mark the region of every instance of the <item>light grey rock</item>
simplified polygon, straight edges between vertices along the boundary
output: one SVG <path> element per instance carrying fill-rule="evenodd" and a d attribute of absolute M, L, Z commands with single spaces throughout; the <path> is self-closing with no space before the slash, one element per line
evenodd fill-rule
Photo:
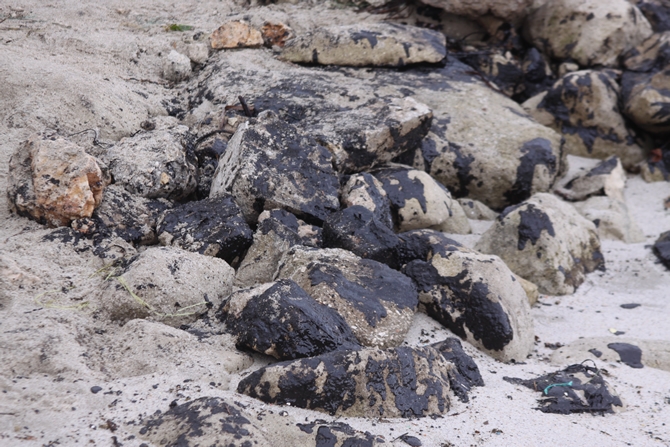
<path fill-rule="evenodd" d="M 611 239 L 620 240 L 627 243 L 638 243 L 646 241 L 644 235 L 631 214 L 625 202 L 612 197 L 604 196 L 596 196 L 588 199 L 582 202 L 576 202 L 574 205 L 578 212 L 596 225 L 597 233 L 601 239 Z"/>
<path fill-rule="evenodd" d="M 604 159 L 614 155 L 619 156 L 625 169 L 630 169 L 645 157 L 642 148 L 635 143 L 634 136 L 627 127 L 619 108 L 620 92 L 616 73 L 611 70 L 583 70 L 577 72 L 569 73 L 555 83 L 550 90 L 527 100 L 523 105 L 524 109 L 539 122 L 554 129 L 562 135 L 566 142 L 565 149 L 569 154 L 593 158 Z"/>
<path fill-rule="evenodd" d="M 655 134 L 665 134 L 670 132 L 670 80 L 670 63 L 660 70 L 648 74 L 625 72 L 622 79 L 623 113 L 642 129 Z"/>
<path fill-rule="evenodd" d="M 558 76 L 561 77 L 565 76 L 567 74 L 572 72 L 579 71 L 580 69 L 579 65 L 573 62 L 564 62 L 559 65 L 558 72 Z"/>
<path fill-rule="evenodd" d="M 375 217 L 390 228 L 393 228 L 393 221 L 391 211 L 391 204 L 382 183 L 369 173 L 359 173 L 351 176 L 343 187 L 341 193 L 341 202 L 345 207 L 362 206 L 372 212 Z"/>
<path fill-rule="evenodd" d="M 626 0 L 615 0 L 604 2 L 597 0 L 556 0 L 546 2 L 527 17 L 524 29 L 527 40 L 539 49 L 553 58 L 561 60 L 570 59 L 585 67 L 600 65 L 612 67 L 617 65 L 619 56 L 637 45 L 653 33 L 650 24 L 638 9 Z"/>
<path fill-rule="evenodd" d="M 446 38 L 442 33 L 428 29 L 388 22 L 366 23 L 352 25 L 322 27 L 300 35 L 286 42 L 280 54 L 281 59 L 292 62 L 331 65 L 360 66 L 389 66 L 400 67 L 411 64 L 427 62 L 432 63 L 440 62 L 446 55 Z"/>
<path fill-rule="evenodd" d="M 482 254 L 457 244 L 434 244 L 430 254 L 425 260 L 419 259 L 410 262 L 401 270 L 416 282 L 419 290 L 420 309 L 462 338 L 489 355 L 503 362 L 523 361 L 534 347 L 534 332 L 529 300 L 523 287 L 512 272 L 498 256 Z"/>
<path fill-rule="evenodd" d="M 494 220 L 499 214 L 492 210 L 480 201 L 467 198 L 459 198 L 458 201 L 465 214 L 467 218 L 475 220 L 488 220 L 486 221 Z"/>
<path fill-rule="evenodd" d="M 254 224 L 263 210 L 279 208 L 292 212 L 301 217 L 319 221 L 325 220 L 330 213 L 339 209 L 338 191 L 339 187 L 338 179 L 332 167 L 332 156 L 328 150 L 290 124 L 282 121 L 273 112 L 264 112 L 254 122 L 242 124 L 228 143 L 227 149 L 219 161 L 210 192 L 210 199 L 229 193 L 233 195 L 248 222 Z"/>
<path fill-rule="evenodd" d="M 422 2 L 442 9 L 449 13 L 477 20 L 482 16 L 489 14 L 510 21 L 519 21 L 527 14 L 527 10 L 532 6 L 533 0 L 512 0 L 508 1 L 502 0 L 422 0 Z"/>
<path fill-rule="evenodd" d="M 601 162 L 592 169 L 573 178 L 562 187 L 556 189 L 555 192 L 566 200 L 573 201 L 581 201 L 593 196 L 606 196 L 621 202 L 624 202 L 624 189 L 626 182 L 626 174 L 619 158 L 614 155 Z"/>
<path fill-rule="evenodd" d="M 189 57 L 172 49 L 164 60 L 162 71 L 163 77 L 168 80 L 174 82 L 180 82 L 189 78 L 192 70 L 191 67 L 191 61 Z"/>
<path fill-rule="evenodd" d="M 209 56 L 209 49 L 206 43 L 202 42 L 195 42 L 186 45 L 186 54 L 193 63 L 202 65 L 206 63 Z"/>
<path fill-rule="evenodd" d="M 403 340 L 412 322 L 418 301 L 416 286 L 409 278 L 381 263 L 368 259 L 362 259 L 350 252 L 340 249 L 312 249 L 295 245 L 282 259 L 277 270 L 276 279 L 292 279 L 317 301 L 336 310 L 347 322 L 361 344 L 367 346 L 384 348 L 399 345 Z"/>
<path fill-rule="evenodd" d="M 600 248 L 600 242 L 594 224 L 580 215 L 574 207 L 551 194 L 539 193 L 519 205 L 507 208 L 498 218 L 490 229 L 485 232 L 477 243 L 475 249 L 483 253 L 494 254 L 502 258 L 514 273 L 536 284 L 542 293 L 557 295 L 572 294 L 585 279 L 586 274 L 595 270 L 604 268 L 604 260 Z"/>

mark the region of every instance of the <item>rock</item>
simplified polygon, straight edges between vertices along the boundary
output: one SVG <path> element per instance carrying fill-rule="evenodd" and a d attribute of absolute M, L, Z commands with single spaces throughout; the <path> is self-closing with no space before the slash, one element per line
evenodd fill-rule
<path fill-rule="evenodd" d="M 558 188 L 554 191 L 563 198 L 572 201 L 582 201 L 590 197 L 604 195 L 622 202 L 624 201 L 624 189 L 626 181 L 626 175 L 620 160 L 617 156 L 612 156 L 601 162 L 592 169 L 585 173 L 580 174 L 573 178 L 561 188 Z"/>
<path fill-rule="evenodd" d="M 243 379 L 238 386 L 237 391 L 268 403 L 292 406 L 320 411 L 339 416 L 376 418 L 414 417 L 437 416 L 447 412 L 450 405 L 450 376 L 455 374 L 456 367 L 441 354 L 438 347 L 426 346 L 421 348 L 399 347 L 385 350 L 375 349 L 365 349 L 358 351 L 339 351 L 312 358 L 280 363 L 261 368 Z"/>
<path fill-rule="evenodd" d="M 628 72 L 624 73 L 622 80 L 623 113 L 641 128 L 649 132 L 657 134 L 664 134 L 670 132 L 670 91 L 668 87 L 670 83 L 670 63 L 666 68 L 655 73 L 643 74 Z M 670 56 L 670 43 L 668 51 Z"/>
<path fill-rule="evenodd" d="M 376 178 L 382 182 L 385 191 L 390 200 L 395 226 L 398 231 L 404 231 L 432 227 L 449 228 L 451 232 L 467 234 L 471 231 L 468 221 L 458 202 L 452 200 L 450 192 L 424 171 L 403 167 L 394 167 L 379 169 L 373 173 Z"/>
<path fill-rule="evenodd" d="M 500 256 L 514 273 L 536 284 L 541 293 L 556 295 L 572 294 L 585 279 L 585 274 L 598 269 L 604 269 L 604 260 L 600 248 L 600 242 L 594 224 L 583 217 L 570 205 L 550 194 L 540 193 L 519 205 L 507 208 L 498 218 L 490 229 L 485 232 L 475 246 L 475 250 Z"/>
<path fill-rule="evenodd" d="M 322 230 L 318 227 L 310 225 L 284 210 L 265 211 L 259 215 L 258 227 L 253 237 L 253 242 L 237 271 L 235 282 L 236 287 L 248 287 L 272 281 L 279 262 L 284 254 L 294 245 L 302 245 L 319 249 L 322 245 Z"/>
<path fill-rule="evenodd" d="M 511 1 L 497 0 L 477 0 L 473 1 L 463 0 L 422 0 L 422 2 L 442 9 L 449 13 L 477 20 L 482 16 L 489 14 L 510 21 L 514 20 L 519 21 L 526 15 L 526 10 L 532 6 L 532 0 L 515 0 Z"/>
<path fill-rule="evenodd" d="M 597 233 L 601 239 L 611 239 L 620 240 L 626 243 L 638 243 L 646 241 L 644 235 L 635 221 L 634 217 L 630 213 L 626 203 L 622 200 L 610 197 L 597 196 L 574 204 L 575 208 L 581 214 L 596 225 Z"/>
<path fill-rule="evenodd" d="M 362 206 L 372 212 L 375 218 L 389 227 L 393 229 L 393 221 L 391 211 L 391 204 L 382 183 L 369 173 L 361 173 L 350 176 L 343 188 L 341 192 L 341 202 L 345 207 Z"/>
<path fill-rule="evenodd" d="M 361 348 L 346 321 L 333 309 L 318 303 L 292 280 L 282 280 L 253 288 L 239 290 L 233 293 L 222 305 L 219 316 L 228 330 L 237 337 L 236 348 L 243 350 L 253 350 L 283 360 L 311 357 L 338 350 L 355 350 Z"/>
<path fill-rule="evenodd" d="M 430 345 L 439 351 L 446 360 L 454 364 L 455 368 L 449 376 L 451 391 L 463 402 L 469 402 L 468 392 L 475 386 L 484 386 L 484 382 L 482 378 L 476 363 L 463 349 L 460 339 L 451 337 L 440 342 Z"/>
<path fill-rule="evenodd" d="M 670 231 L 666 231 L 660 235 L 656 241 L 653 246 L 653 251 L 654 253 L 660 261 L 666 268 L 670 269 Z"/>
<path fill-rule="evenodd" d="M 486 221 L 494 220 L 499 214 L 492 210 L 481 202 L 476 200 L 465 198 L 459 198 L 458 202 L 463 210 L 467 218 L 475 220 L 488 220 Z"/>
<path fill-rule="evenodd" d="M 167 57 L 164 59 L 163 66 L 163 77 L 169 81 L 176 82 L 180 82 L 189 78 L 191 73 L 191 61 L 189 57 L 174 50 L 171 50 Z"/>
<path fill-rule="evenodd" d="M 450 238 L 443 233 L 432 229 L 426 229 L 422 230 L 413 230 L 399 234 L 400 244 L 398 249 L 399 255 L 399 261 L 402 266 L 414 260 L 428 261 L 432 257 L 434 253 L 438 253 L 444 250 L 444 247 L 463 247 L 460 243 Z"/>
<path fill-rule="evenodd" d="M 387 22 L 379 23 L 366 23 L 351 25 L 322 27 L 300 35 L 286 42 L 280 55 L 283 60 L 300 63 L 309 63 L 325 65 L 365 66 L 381 66 L 402 67 L 406 65 L 420 63 L 438 63 L 446 56 L 446 39 L 442 33 L 424 28 Z"/>
<path fill-rule="evenodd" d="M 399 345 L 403 340 L 411 324 L 418 301 L 416 287 L 409 278 L 381 263 L 367 259 L 362 259 L 350 252 L 339 249 L 310 249 L 305 247 L 295 246 L 281 259 L 276 275 L 277 279 L 292 279 L 317 301 L 334 309 L 345 319 L 362 345 L 382 348 Z"/>
<path fill-rule="evenodd" d="M 339 209 L 338 191 L 339 187 L 338 179 L 332 168 L 332 157 L 328 150 L 290 124 L 283 122 L 272 112 L 264 112 L 258 119 L 241 125 L 229 142 L 227 149 L 219 161 L 210 193 L 210 199 L 229 193 L 233 195 L 248 223 L 255 223 L 260 213 L 264 210 L 279 208 L 285 209 L 303 218 L 318 222 L 325 220 L 329 214 Z"/>
<path fill-rule="evenodd" d="M 197 182 L 197 161 L 195 155 L 189 149 L 189 140 L 188 127 L 174 124 L 167 127 L 158 127 L 154 130 L 141 132 L 134 136 L 121 139 L 118 143 L 108 149 L 104 156 L 116 184 L 123 186 L 130 192 L 148 198 L 165 198 L 177 200 L 185 199 L 196 190 Z"/>
<path fill-rule="evenodd" d="M 486 255 L 459 245 L 435 245 L 427 260 L 414 260 L 404 266 L 403 272 L 415 281 L 419 290 L 420 309 L 462 338 L 489 355 L 503 362 L 523 361 L 534 347 L 534 333 L 529 301 L 525 291 L 514 275 L 501 259 L 496 256 Z"/>
<path fill-rule="evenodd" d="M 559 65 L 558 71 L 558 75 L 559 77 L 563 77 L 567 74 L 572 72 L 579 71 L 580 69 L 579 65 L 573 62 L 564 62 Z"/>
<path fill-rule="evenodd" d="M 223 300 L 232 290 L 234 271 L 224 260 L 169 247 L 150 247 L 144 251 L 123 269 L 112 274 L 106 287 L 101 290 L 97 299 L 101 310 L 109 314 L 111 319 L 125 321 L 138 318 L 151 318 L 175 327 L 193 321 L 213 307 L 218 308 Z"/>
<path fill-rule="evenodd" d="M 625 169 L 630 169 L 644 158 L 643 150 L 635 142 L 620 113 L 619 104 L 620 89 L 616 81 L 616 73 L 609 70 L 598 71 L 594 70 L 583 70 L 567 74 L 556 82 L 550 90 L 526 101 L 523 106 L 537 121 L 558 131 L 566 141 L 565 148 L 567 153 L 585 157 L 604 159 L 613 155 L 619 156 Z"/>
<path fill-rule="evenodd" d="M 280 22 L 265 22 L 261 28 L 261 32 L 265 45 L 269 47 L 277 46 L 281 48 L 285 45 L 286 41 L 295 37 L 295 34 L 291 28 L 285 24 Z"/>
<path fill-rule="evenodd" d="M 636 72 L 648 72 L 654 70 L 662 69 L 670 63 L 670 32 L 665 32 L 661 33 L 656 33 L 628 52 L 623 57 L 623 65 L 628 70 Z"/>
<path fill-rule="evenodd" d="M 620 55 L 637 45 L 652 34 L 651 26 L 638 9 L 625 0 L 614 0 L 607 2 L 596 0 L 559 0 L 546 2 L 528 16 L 524 30 L 527 40 L 544 53 L 558 60 L 571 59 L 585 67 L 598 65 L 612 67 L 616 66 Z"/>
<path fill-rule="evenodd" d="M 72 220 L 84 217 L 91 217 L 94 210 L 101 202 L 103 191 L 106 184 L 103 174 L 95 159 L 74 143 L 62 138 L 46 138 L 35 135 L 19 145 L 9 160 L 7 199 L 11 211 L 52 227 L 69 225 Z"/>
<path fill-rule="evenodd" d="M 213 49 L 225 49 L 247 47 L 257 47 L 263 45 L 263 37 L 260 31 L 254 28 L 244 21 L 231 21 L 222 25 L 211 34 L 210 39 L 210 44 Z"/>
<path fill-rule="evenodd" d="M 178 247 L 182 249 L 224 259 L 228 264 L 238 264 L 241 258 L 252 243 L 253 233 L 232 196 L 228 195 L 223 195 L 218 197 L 191 202 L 177 206 L 163 213 L 159 220 L 157 229 L 158 237 L 162 245 Z"/>
<path fill-rule="evenodd" d="M 655 32 L 670 31 L 670 4 L 668 4 L 667 0 L 634 0 L 633 2 L 640 10 L 650 23 Z"/>
<path fill-rule="evenodd" d="M 532 306 L 538 301 L 539 297 L 539 290 L 537 286 L 533 283 L 517 275 L 514 275 L 515 278 L 520 284 L 524 290 L 528 299 L 530 306 Z"/>
<path fill-rule="evenodd" d="M 397 255 L 398 238 L 391 228 L 385 223 L 380 221 L 372 212 L 360 205 L 355 205 L 334 213 L 324 222 L 323 231 L 324 247 L 345 249 L 363 258 L 371 259 L 386 264 L 392 268 L 398 268 Z"/>
<path fill-rule="evenodd" d="M 207 61 L 209 57 L 209 49 L 207 44 L 203 42 L 196 42 L 185 45 L 186 54 L 192 63 L 200 65 L 204 65 Z"/>
<path fill-rule="evenodd" d="M 670 172 L 669 168 L 670 164 L 670 152 L 666 151 L 660 160 L 655 161 L 652 159 L 642 161 L 638 166 L 640 170 L 640 176 L 647 182 L 653 182 L 666 181 L 670 176 Z"/>

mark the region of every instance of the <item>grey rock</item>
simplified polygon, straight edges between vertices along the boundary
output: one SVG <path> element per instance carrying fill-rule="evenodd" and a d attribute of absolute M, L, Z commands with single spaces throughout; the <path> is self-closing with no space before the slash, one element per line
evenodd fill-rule
<path fill-rule="evenodd" d="M 616 198 L 605 196 L 594 196 L 582 202 L 574 203 L 575 209 L 582 215 L 596 225 L 597 233 L 601 239 L 611 239 L 620 240 L 627 243 L 638 243 L 646 241 L 644 235 L 629 210 L 625 201 Z"/>
<path fill-rule="evenodd" d="M 236 345 L 238 349 L 256 351 L 283 360 L 289 360 L 315 356 L 337 350 L 360 349 L 360 346 L 346 321 L 334 310 L 317 302 L 292 280 L 281 280 L 253 288 L 236 291 L 224 302 L 219 312 L 219 317 L 229 331 L 237 337 Z"/>
<path fill-rule="evenodd" d="M 290 213 L 283 210 L 273 210 L 260 213 L 257 229 L 253 237 L 253 242 L 237 271 L 235 282 L 236 287 L 247 287 L 272 281 L 279 262 L 284 254 L 294 245 L 302 245 L 319 249 L 322 245 L 322 232 L 321 228 L 307 224 Z"/>
<path fill-rule="evenodd" d="M 650 23 L 654 31 L 658 33 L 659 32 L 670 31 L 670 4 L 665 0 L 633 0 L 632 3 L 636 5 L 644 15 Z"/>
<path fill-rule="evenodd" d="M 422 0 L 422 2 L 442 9 L 449 13 L 474 19 L 476 20 L 488 14 L 510 21 L 518 21 L 523 19 L 533 2 L 530 0 L 514 0 L 510 1 L 500 0 Z"/>
<path fill-rule="evenodd" d="M 172 49 L 164 60 L 163 65 L 163 77 L 169 81 L 180 82 L 189 78 L 191 73 L 191 61 L 189 57 Z"/>
<path fill-rule="evenodd" d="M 227 149 L 220 160 L 209 196 L 213 198 L 229 193 L 233 195 L 248 223 L 255 223 L 263 210 L 279 208 L 285 209 L 301 217 L 318 221 L 324 221 L 329 214 L 339 209 L 338 191 L 339 187 L 338 179 L 332 168 L 332 156 L 325 148 L 290 124 L 283 122 L 270 112 L 265 112 L 251 123 L 243 123 L 229 142 Z"/>
<path fill-rule="evenodd" d="M 657 69 L 661 69 L 670 62 L 670 31 L 655 33 L 634 48 L 630 50 L 624 55 L 623 62 L 624 67 L 628 70 L 638 72 L 648 72 Z"/>
<path fill-rule="evenodd" d="M 619 158 L 614 155 L 601 162 L 589 171 L 578 175 L 573 178 L 562 187 L 555 190 L 555 192 L 566 200 L 575 201 L 581 201 L 593 196 L 605 196 L 624 202 L 624 189 L 626 182 L 626 174 Z"/>
<path fill-rule="evenodd" d="M 670 132 L 670 88 L 670 60 L 663 70 L 646 74 L 628 72 L 624 73 L 622 80 L 623 113 L 642 129 L 657 134 L 664 134 Z"/>
<path fill-rule="evenodd" d="M 459 198 L 458 201 L 465 214 L 469 219 L 478 220 L 488 220 L 486 221 L 494 220 L 499 214 L 492 210 L 480 201 L 467 198 Z"/>
<path fill-rule="evenodd" d="M 477 243 L 475 249 L 483 253 L 494 254 L 502 258 L 514 273 L 536 284 L 542 293 L 557 295 L 572 294 L 585 279 L 586 274 L 597 269 L 604 269 L 604 260 L 600 248 L 600 242 L 594 224 L 580 215 L 571 205 L 550 194 L 541 193 L 518 205 L 507 208 L 498 218 L 490 229 L 485 232 Z"/>
<path fill-rule="evenodd" d="M 358 173 L 350 176 L 346 183 L 343 187 L 341 193 L 341 202 L 344 207 L 358 206 L 362 206 L 371 211 L 376 218 L 390 228 L 393 228 L 393 224 L 390 201 L 383 187 L 382 183 L 369 173 Z"/>
<path fill-rule="evenodd" d="M 345 319 L 362 345 L 382 348 L 399 345 L 403 340 L 411 324 L 418 302 L 416 287 L 409 278 L 381 263 L 368 259 L 362 259 L 350 252 L 339 249 L 311 249 L 295 245 L 282 259 L 275 275 L 277 279 L 292 279 L 317 301 L 334 309 Z"/>
<path fill-rule="evenodd" d="M 162 245 L 178 247 L 182 249 L 202 254 L 221 258 L 231 265 L 236 265 L 252 243 L 253 233 L 232 196 L 227 194 L 214 198 L 190 202 L 175 207 L 163 213 L 157 224 L 157 235 Z"/>
<path fill-rule="evenodd" d="M 322 27 L 300 35 L 287 41 L 279 56 L 286 61 L 327 65 L 368 66 L 387 66 L 400 67 L 411 64 L 427 62 L 432 63 L 440 62 L 446 55 L 446 39 L 442 33 L 424 28 L 387 22 L 339 26 Z"/>

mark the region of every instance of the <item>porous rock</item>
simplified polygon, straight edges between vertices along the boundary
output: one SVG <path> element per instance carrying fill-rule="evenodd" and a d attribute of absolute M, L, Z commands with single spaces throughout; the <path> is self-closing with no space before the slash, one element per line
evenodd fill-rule
<path fill-rule="evenodd" d="M 457 201 L 453 200 L 449 191 L 425 172 L 407 167 L 394 167 L 390 168 L 383 168 L 374 172 L 375 177 L 382 182 L 385 191 L 390 200 L 395 226 L 398 231 L 435 227 L 439 227 L 442 231 L 466 234 L 471 231 L 467 218 Z"/>
<path fill-rule="evenodd" d="M 248 222 L 255 223 L 262 210 L 282 208 L 304 218 L 320 222 L 326 219 L 330 213 L 339 209 L 338 191 L 339 187 L 338 179 L 332 167 L 332 157 L 328 150 L 290 124 L 282 121 L 273 112 L 263 112 L 255 122 L 242 124 L 229 142 L 226 150 L 219 162 L 210 193 L 210 199 L 229 193 L 233 195 Z"/>
<path fill-rule="evenodd" d="M 405 265 L 402 271 L 415 281 L 419 290 L 420 309 L 468 342 L 500 361 L 523 361 L 533 348 L 534 338 L 533 322 L 530 313 L 529 301 L 525 291 L 514 275 L 499 257 L 480 253 L 457 244 L 435 244 L 427 260 L 416 259 Z"/>
<path fill-rule="evenodd" d="M 101 311 L 107 313 L 114 320 L 126 321 L 138 318 L 157 320 L 176 327 L 195 320 L 211 308 L 218 308 L 223 300 L 232 290 L 234 270 L 223 260 L 170 247 L 150 247 L 137 256 L 123 270 L 112 273 L 106 287 L 102 289 L 96 299 Z"/>
<path fill-rule="evenodd" d="M 341 202 L 345 207 L 358 206 L 362 206 L 371 211 L 376 218 L 390 228 L 393 228 L 393 224 L 390 201 L 382 183 L 370 174 L 366 172 L 362 173 L 351 175 L 342 189 L 341 194 Z"/>
<path fill-rule="evenodd" d="M 231 21 L 222 25 L 211 34 L 210 39 L 210 44 L 213 49 L 226 49 L 246 47 L 255 47 L 263 45 L 263 37 L 260 31 L 254 28 L 248 23 L 244 21 Z"/>
<path fill-rule="evenodd" d="M 219 197 L 190 202 L 177 206 L 163 213 L 158 222 L 157 231 L 158 237 L 162 245 L 173 246 L 205 255 L 218 257 L 223 259 L 230 264 L 237 264 L 252 242 L 253 233 L 232 196 L 225 194 Z"/>
<path fill-rule="evenodd" d="M 628 72 L 624 73 L 622 80 L 623 113 L 641 128 L 652 133 L 661 134 L 670 132 L 670 76 L 670 63 L 665 68 L 654 73 L 647 74 Z"/>
<path fill-rule="evenodd" d="M 629 169 L 644 158 L 643 150 L 637 145 L 620 112 L 619 104 L 620 90 L 615 72 L 608 70 L 583 70 L 567 74 L 557 81 L 548 91 L 529 99 L 522 106 L 539 122 L 554 129 L 562 135 L 566 142 L 565 149 L 567 153 L 585 157 L 604 159 L 614 155 L 619 156 L 625 169 Z"/>
<path fill-rule="evenodd" d="M 519 205 L 507 208 L 497 219 L 492 227 L 483 234 L 474 248 L 480 252 L 494 254 L 502 258 L 514 273 L 536 284 L 541 292 L 554 295 L 572 294 L 585 279 L 586 274 L 597 269 L 604 269 L 604 260 L 600 248 L 600 242 L 594 224 L 580 215 L 571 205 L 550 194 L 540 193 Z"/>
<path fill-rule="evenodd" d="M 409 278 L 385 265 L 370 259 L 362 259 L 350 252 L 340 249 L 311 249 L 295 245 L 283 257 L 275 275 L 277 279 L 292 279 L 317 301 L 334 309 L 345 319 L 362 345 L 382 348 L 399 345 L 403 340 L 411 324 L 418 300 L 416 287 Z"/>
<path fill-rule="evenodd" d="M 318 303 L 292 280 L 280 280 L 253 288 L 236 291 L 224 302 L 220 310 L 220 318 L 228 330 L 237 337 L 236 345 L 238 349 L 253 350 L 283 360 L 289 360 L 315 356 L 336 350 L 359 349 L 360 345 L 345 320 L 333 309 Z"/>
<path fill-rule="evenodd" d="M 488 220 L 486 221 L 494 220 L 499 214 L 492 210 L 480 201 L 467 198 L 459 198 L 458 201 L 465 214 L 467 218 L 475 220 Z"/>
<path fill-rule="evenodd" d="M 561 60 L 572 59 L 584 67 L 600 65 L 612 67 L 617 65 L 619 56 L 637 45 L 653 33 L 650 24 L 638 9 L 626 0 L 615 0 L 604 2 L 597 0 L 556 0 L 546 2 L 527 17 L 524 31 L 528 41 L 536 47 L 553 58 Z"/>
<path fill-rule="evenodd" d="M 440 62 L 446 55 L 446 39 L 442 33 L 428 29 L 388 22 L 366 23 L 351 25 L 322 27 L 300 35 L 286 42 L 279 56 L 286 61 L 327 65 L 366 66 L 384 66 L 401 67 L 406 65 L 425 62 L 432 63 Z"/>
<path fill-rule="evenodd" d="M 279 262 L 284 254 L 294 245 L 300 245 L 317 248 L 322 247 L 322 232 L 321 228 L 307 224 L 287 211 L 279 210 L 265 211 L 259 215 L 258 225 L 253 237 L 253 242 L 237 271 L 235 282 L 236 287 L 247 287 L 272 281 Z"/>
<path fill-rule="evenodd" d="M 18 145 L 9 161 L 7 197 L 11 211 L 52 227 L 69 225 L 72 220 L 91 216 L 95 208 L 100 204 L 106 182 L 102 172 L 95 159 L 74 143 L 62 138 L 47 138 L 36 135 Z"/>
<path fill-rule="evenodd" d="M 532 0 L 512 0 L 512 1 L 498 0 L 422 0 L 422 2 L 442 9 L 449 13 L 470 18 L 476 20 L 488 14 L 510 21 L 520 21 L 526 14 L 526 10 L 533 4 Z"/>
<path fill-rule="evenodd" d="M 599 163 L 592 169 L 573 178 L 562 187 L 555 190 L 555 192 L 566 200 L 575 201 L 581 201 L 593 196 L 606 196 L 617 200 L 623 202 L 624 198 L 623 192 L 626 181 L 626 175 L 620 160 L 617 156 L 612 156 Z"/>
<path fill-rule="evenodd" d="M 188 79 L 191 73 L 191 61 L 189 57 L 172 49 L 163 62 L 163 77 L 169 81 L 180 82 Z"/>
<path fill-rule="evenodd" d="M 623 198 L 620 200 L 612 197 L 602 196 L 595 196 L 581 202 L 574 203 L 575 209 L 586 218 L 595 223 L 598 236 L 602 239 L 611 239 L 620 240 L 626 243 L 637 243 L 646 241 L 644 235 L 631 214 Z"/>
<path fill-rule="evenodd" d="M 357 351 L 339 351 L 312 358 L 274 364 L 253 372 L 239 383 L 237 391 L 268 403 L 288 405 L 320 411 L 340 416 L 363 417 L 419 417 L 440 415 L 448 411 L 450 404 L 450 376 L 455 373 L 456 367 L 443 356 L 438 347 L 426 346 L 421 348 L 400 347 L 383 350 L 370 348 Z"/>

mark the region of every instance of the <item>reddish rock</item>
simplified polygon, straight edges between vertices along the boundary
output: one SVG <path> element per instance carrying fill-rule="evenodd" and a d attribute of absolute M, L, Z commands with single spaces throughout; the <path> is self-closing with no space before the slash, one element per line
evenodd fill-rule
<path fill-rule="evenodd" d="M 269 22 L 265 22 L 261 30 L 262 37 L 266 45 L 271 47 L 277 45 L 275 46 L 283 47 L 286 41 L 290 39 L 295 35 L 292 29 L 283 23 L 279 22 L 277 23 Z"/>
<path fill-rule="evenodd" d="M 264 41 L 260 31 L 252 27 L 247 23 L 243 21 L 232 21 L 224 24 L 212 33 L 210 37 L 210 41 L 212 49 L 222 49 L 248 47 L 254 47 L 263 45 Z"/>

